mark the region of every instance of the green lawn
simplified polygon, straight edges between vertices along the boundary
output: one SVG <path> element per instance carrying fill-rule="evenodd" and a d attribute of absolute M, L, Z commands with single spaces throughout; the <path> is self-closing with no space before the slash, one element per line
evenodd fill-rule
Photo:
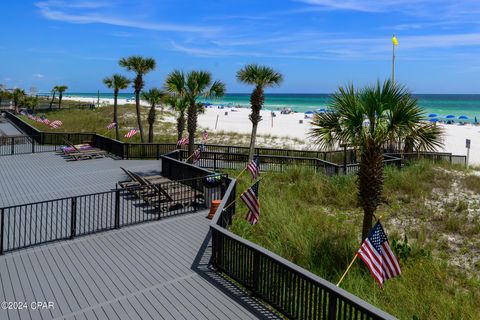
<path fill-rule="evenodd" d="M 478 261 L 480 248 L 480 199 L 469 202 L 462 199 L 462 194 L 468 195 L 480 185 L 480 177 L 469 175 L 464 170 L 447 166 L 434 166 L 424 162 L 400 171 L 390 168 L 386 174 L 384 204 L 377 210 L 392 245 L 393 240 L 399 241 L 396 250 L 404 253 L 400 255 L 402 275 L 386 282 L 384 289 L 380 289 L 359 258 L 345 279 L 341 287 L 401 319 L 411 319 L 414 315 L 422 319 L 477 319 L 480 312 L 480 265 Z M 298 264 L 332 282 L 336 283 L 352 258 L 360 243 L 362 211 L 356 205 L 356 188 L 354 175 L 329 178 L 306 169 L 294 168 L 283 174 L 267 173 L 260 186 L 261 217 L 259 223 L 252 227 L 245 221 L 246 209 L 243 204 L 237 204 L 237 212 L 232 228 L 234 232 Z M 451 192 L 454 181 L 459 186 L 458 195 L 444 202 L 443 196 Z M 239 192 L 247 188 L 251 180 L 246 172 L 240 179 Z M 463 240 L 459 243 L 448 241 L 449 237 Z M 459 266 L 455 265 L 456 260 L 467 261 Z M 442 213 L 437 210 L 438 205 L 446 208 Z M 404 243 L 405 235 L 409 243 Z"/>

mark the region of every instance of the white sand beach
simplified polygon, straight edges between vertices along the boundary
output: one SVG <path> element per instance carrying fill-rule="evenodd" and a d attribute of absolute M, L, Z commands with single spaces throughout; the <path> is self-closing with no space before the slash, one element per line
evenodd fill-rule
<path fill-rule="evenodd" d="M 303 113 L 280 114 L 280 111 L 274 111 L 273 124 L 271 112 L 263 109 L 261 113 L 263 119 L 260 123 L 258 129 L 258 135 L 267 135 L 291 138 L 289 147 L 299 149 L 315 149 L 308 137 L 308 133 L 311 126 L 309 121 Z M 248 117 L 251 109 L 245 108 L 239 108 L 211 106 L 206 108 L 204 114 L 199 115 L 198 121 L 199 127 L 204 128 L 212 132 L 218 132 L 223 131 L 247 134 L 251 132 L 251 123 Z M 456 155 L 467 155 L 467 150 L 465 145 L 466 139 L 471 139 L 470 160 L 470 164 L 475 165 L 480 165 L 480 126 L 451 124 L 439 124 L 445 131 L 444 140 L 444 148 L 438 151 L 450 152 Z M 96 103 L 96 99 L 76 97 L 65 97 L 65 99 Z M 113 104 L 113 99 L 100 99 L 100 103 L 109 104 Z M 118 99 L 119 104 L 133 103 L 132 101 L 128 102 L 124 99 Z M 293 143 L 292 138 L 297 139 Z M 275 144 L 270 147 L 278 147 Z M 148 105 L 143 102 L 142 105 Z"/>

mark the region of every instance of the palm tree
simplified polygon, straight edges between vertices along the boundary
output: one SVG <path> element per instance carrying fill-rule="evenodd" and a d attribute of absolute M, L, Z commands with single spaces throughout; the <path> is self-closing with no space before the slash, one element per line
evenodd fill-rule
<path fill-rule="evenodd" d="M 126 70 L 135 72 L 136 76 L 134 80 L 134 87 L 136 99 L 136 106 L 137 120 L 138 126 L 140 133 L 141 142 L 144 142 L 143 127 L 141 122 L 140 105 L 140 94 L 144 86 L 143 76 L 149 72 L 155 69 L 156 63 L 153 58 L 146 58 L 139 56 L 131 56 L 126 58 L 122 58 L 119 62 L 119 65 L 127 69 Z"/>
<path fill-rule="evenodd" d="M 256 135 L 258 124 L 262 119 L 260 112 L 264 102 L 264 88 L 276 86 L 281 84 L 283 80 L 283 75 L 269 67 L 256 64 L 248 64 L 238 71 L 236 76 L 238 81 L 248 84 L 255 85 L 255 87 L 251 95 L 250 100 L 252 112 L 249 117 L 252 124 L 252 129 L 249 156 L 249 160 L 253 160 L 256 139 Z"/>
<path fill-rule="evenodd" d="M 378 82 L 375 86 L 367 87 L 359 91 L 355 90 L 353 86 L 339 88 L 332 98 L 329 112 L 315 114 L 312 120 L 312 127 L 310 134 L 316 144 L 323 148 L 331 148 L 343 144 L 353 145 L 359 149 L 361 159 L 357 182 L 359 205 L 363 208 L 364 214 L 362 232 L 362 239 L 366 238 L 372 226 L 372 220 L 377 207 L 380 203 L 383 190 L 383 159 L 384 147 L 392 141 L 399 143 L 399 148 L 407 147 L 407 144 L 412 145 L 419 151 L 424 150 L 431 151 L 442 145 L 441 138 L 442 133 L 441 129 L 431 124 L 423 122 L 424 117 L 422 109 L 418 106 L 417 102 L 405 88 L 388 80 L 382 84 Z"/>
<path fill-rule="evenodd" d="M 182 138 L 186 123 L 185 114 L 186 111 L 188 106 L 187 101 L 187 100 L 183 98 L 179 98 L 173 95 L 168 95 L 164 98 L 164 102 L 168 105 L 169 105 L 172 110 L 177 113 L 177 141 L 178 141 Z"/>
<path fill-rule="evenodd" d="M 6 90 L 2 87 L 4 86 L 0 86 L 0 109 L 2 105 L 4 99 L 10 99 L 10 93 Z"/>
<path fill-rule="evenodd" d="M 55 97 L 57 90 L 56 91 L 57 86 L 56 86 L 51 90 L 52 94 L 52 98 L 50 102 L 49 109 L 51 111 L 52 111 L 52 107 Z"/>
<path fill-rule="evenodd" d="M 165 95 L 165 93 L 159 89 L 155 88 L 153 88 L 146 92 L 142 92 L 142 99 L 146 101 L 150 104 L 151 107 L 148 115 L 149 131 L 148 138 L 148 142 L 151 143 L 153 142 L 153 126 L 155 122 L 156 118 L 156 112 L 155 107 L 161 103 Z"/>
<path fill-rule="evenodd" d="M 193 162 L 192 155 L 194 151 L 194 140 L 197 127 L 197 117 L 199 109 L 202 105 L 197 102 L 198 97 L 213 98 L 222 96 L 225 92 L 225 84 L 219 81 L 214 81 L 212 84 L 212 77 L 210 72 L 204 71 L 192 71 L 187 74 L 179 70 L 175 70 L 167 76 L 165 83 L 166 91 L 180 98 L 185 99 L 188 106 L 187 111 L 187 128 L 189 135 L 189 141 L 188 150 L 190 162 Z"/>
<path fill-rule="evenodd" d="M 23 89 L 15 88 L 12 93 L 12 98 L 14 105 L 15 110 L 14 108 L 15 113 L 18 113 L 18 108 L 21 107 L 24 101 L 26 95 Z"/>
<path fill-rule="evenodd" d="M 65 92 L 68 88 L 68 86 L 64 85 L 59 85 L 54 87 L 54 90 L 59 93 L 59 104 L 58 106 L 60 110 L 61 106 L 63 96 L 63 92 Z"/>
<path fill-rule="evenodd" d="M 36 110 L 34 109 L 38 106 L 39 102 L 38 96 L 26 96 L 23 101 L 25 102 L 23 103 L 26 108 L 31 110 L 34 111 Z"/>
<path fill-rule="evenodd" d="M 118 100 L 119 91 L 127 88 L 131 82 L 131 80 L 119 74 L 115 74 L 110 77 L 106 77 L 103 81 L 105 85 L 109 88 L 114 88 L 114 106 L 113 121 L 116 125 L 115 126 L 115 134 L 116 140 L 119 140 L 119 134 L 118 111 L 118 104 L 117 100 Z"/>

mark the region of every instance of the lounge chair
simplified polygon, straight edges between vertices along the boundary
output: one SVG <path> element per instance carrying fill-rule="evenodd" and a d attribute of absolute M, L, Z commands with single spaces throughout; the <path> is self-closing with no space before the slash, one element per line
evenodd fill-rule
<path fill-rule="evenodd" d="M 74 160 L 85 159 L 89 159 L 105 157 L 107 154 L 107 152 L 98 148 L 93 147 L 89 145 L 87 144 L 79 145 L 75 145 L 70 142 L 66 140 L 65 141 L 70 149 L 68 150 L 73 150 L 71 149 L 72 147 L 74 151 L 66 153 L 63 154 Z"/>
<path fill-rule="evenodd" d="M 137 174 L 123 168 L 122 169 L 132 180 L 118 183 L 121 187 L 126 189 L 143 200 L 149 205 L 159 209 L 163 212 L 176 210 L 184 207 L 193 205 L 196 202 L 200 202 L 204 195 L 200 192 L 196 191 L 191 187 L 178 182 L 172 181 L 161 176 L 142 177 Z M 156 177 L 156 179 L 148 179 L 148 178 Z"/>

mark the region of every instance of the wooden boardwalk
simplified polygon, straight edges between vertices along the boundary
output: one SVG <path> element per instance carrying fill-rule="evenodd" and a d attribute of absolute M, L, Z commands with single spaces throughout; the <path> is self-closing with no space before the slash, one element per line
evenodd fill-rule
<path fill-rule="evenodd" d="M 236 319 L 277 318 L 274 314 L 253 298 L 209 268 L 210 248 L 208 225 L 210 221 L 205 218 L 206 212 L 200 212 L 130 227 L 19 251 L 0 256 L 0 301 L 26 301 L 28 308 L 23 310 L 0 310 L 0 319 L 188 319 Z M 42 310 L 32 310 L 31 305 L 34 301 L 53 302 L 54 308 Z"/>
<path fill-rule="evenodd" d="M 279 318 L 271 310 L 209 267 L 208 263 L 211 256 L 209 222 L 205 217 L 208 212 L 202 211 L 197 213 L 189 213 L 76 238 L 72 240 L 63 240 L 6 253 L 0 257 L 0 302 L 21 302 L 24 310 L 0 308 L 0 320 L 29 319 L 256 319 L 266 319 Z M 68 162 L 54 152 L 0 157 L 0 207 L 9 206 L 105 191 L 114 189 L 117 181 L 126 179 L 121 166 L 145 174 L 159 174 L 160 161 L 123 160 L 103 159 Z M 148 215 L 143 206 L 126 199 L 120 201 L 127 218 L 135 214 Z M 103 217 L 99 221 L 107 219 L 102 212 L 110 212 L 111 198 L 100 206 L 101 210 L 84 210 L 85 204 L 78 198 L 78 211 Z M 12 225 L 19 233 L 33 223 L 29 220 L 18 218 L 22 214 L 26 216 L 32 212 L 26 210 L 12 213 L 17 216 Z M 38 211 L 40 216 L 47 216 L 45 212 L 68 212 L 71 200 L 67 199 L 66 207 L 59 210 L 45 206 Z M 53 308 L 33 309 L 32 304 L 38 302 L 53 303 Z M 69 223 L 68 213 L 58 229 L 67 235 Z M 80 226 L 76 232 L 82 233 Z"/>

